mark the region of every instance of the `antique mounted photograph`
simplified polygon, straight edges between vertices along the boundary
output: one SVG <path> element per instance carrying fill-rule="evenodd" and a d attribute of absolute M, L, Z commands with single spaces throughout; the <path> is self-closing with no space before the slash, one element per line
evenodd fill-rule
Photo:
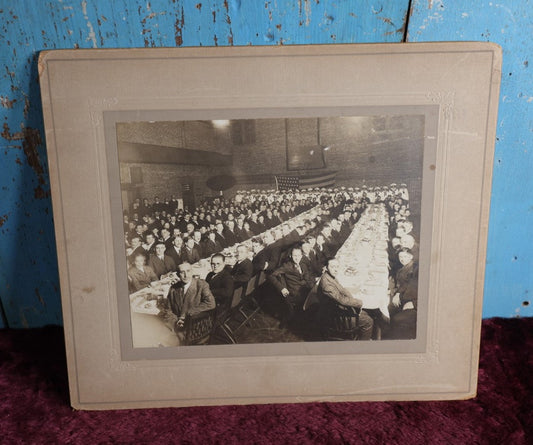
<path fill-rule="evenodd" d="M 124 234 L 133 347 L 333 341 L 412 340 L 417 337 L 418 273 L 425 124 L 425 114 L 383 114 L 375 115 L 213 120 L 121 122 L 115 123 L 120 173 Z"/>
<path fill-rule="evenodd" d="M 322 401 L 402 400 L 443 400 L 471 398 L 476 394 L 486 245 L 501 63 L 501 48 L 485 42 L 451 43 L 128 49 L 43 51 L 39 67 L 54 216 L 71 404 L 78 409 L 97 409 Z"/>

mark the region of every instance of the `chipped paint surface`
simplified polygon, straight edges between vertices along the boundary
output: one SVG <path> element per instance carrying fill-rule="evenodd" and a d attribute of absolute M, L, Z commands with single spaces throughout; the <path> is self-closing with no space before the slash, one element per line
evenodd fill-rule
<path fill-rule="evenodd" d="M 0 64 L 0 298 L 10 327 L 32 327 L 61 323 L 60 301 L 48 173 L 38 79 L 37 57 L 39 51 L 47 49 L 77 48 L 155 47 L 194 46 L 312 44 L 368 42 L 398 42 L 402 40 L 409 0 L 386 2 L 381 1 L 345 2 L 322 0 L 274 1 L 210 0 L 206 1 L 164 0 L 141 1 L 137 0 L 50 0 L 45 2 L 30 0 L 0 0 L 0 42 L 2 49 Z M 0 329 L 5 324 L 0 316 Z"/>
<path fill-rule="evenodd" d="M 408 41 L 469 40 L 491 41 L 500 44 L 503 50 L 502 82 L 501 87 L 493 177 L 483 312 L 483 317 L 502 316 L 533 316 L 533 311 L 530 303 L 533 287 L 533 149 L 533 71 L 529 66 L 533 51 L 533 25 L 531 19 L 533 4 L 530 0 L 513 0 L 464 2 L 459 0 L 413 0 L 411 17 L 409 23 Z"/>
<path fill-rule="evenodd" d="M 409 0 L 356 2 L 323 0 L 274 1 L 211 0 L 207 1 L 161 0 L 144 1 L 136 0 L 51 0 L 44 2 L 28 0 L 0 0 L 0 42 L 3 48 L 0 59 L 0 296 L 10 327 L 30 327 L 61 323 L 56 256 L 36 57 L 39 50 L 67 48 L 165 47 L 186 46 L 313 44 L 371 42 L 400 42 L 404 36 Z M 533 223 L 532 175 L 533 97 L 530 61 L 532 52 L 530 11 L 532 2 L 525 0 L 462 2 L 458 0 L 412 0 L 407 33 L 410 41 L 451 40 L 490 40 L 501 44 L 504 49 L 504 72 L 501 95 L 508 97 L 501 103 L 496 152 L 485 293 L 484 316 L 512 316 L 518 308 L 521 315 L 531 315 L 531 305 L 523 305 L 532 289 L 533 269 L 531 230 Z"/>

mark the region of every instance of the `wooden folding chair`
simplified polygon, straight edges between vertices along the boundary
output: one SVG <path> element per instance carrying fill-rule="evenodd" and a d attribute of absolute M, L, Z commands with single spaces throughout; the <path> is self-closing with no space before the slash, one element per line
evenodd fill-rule
<path fill-rule="evenodd" d="M 237 331 L 249 322 L 260 310 L 260 306 L 257 300 L 254 295 L 260 275 L 254 276 L 248 281 L 242 303 L 240 306 L 239 311 L 244 318 L 240 325 L 234 330 Z M 251 312 L 247 313 L 245 310 L 245 306 L 251 306 Z"/>
<path fill-rule="evenodd" d="M 235 288 L 232 298 L 230 306 L 226 308 L 227 309 L 220 314 L 220 324 L 216 327 L 220 327 L 222 331 L 226 336 L 232 343 L 236 343 L 235 333 L 229 324 L 229 322 L 233 317 L 240 307 L 243 291 L 243 287 Z"/>
<path fill-rule="evenodd" d="M 213 330 L 216 311 L 216 309 L 210 309 L 212 310 L 205 311 L 192 315 L 187 315 L 184 322 L 185 335 L 184 342 L 185 345 L 196 345 L 208 343 Z"/>
<path fill-rule="evenodd" d="M 266 280 L 266 273 L 263 269 L 259 274 L 256 286 L 257 288 L 261 286 Z"/>
<path fill-rule="evenodd" d="M 327 341 L 336 340 L 356 340 L 358 333 L 357 320 L 358 316 L 354 308 L 350 307 L 346 307 L 336 304 L 334 308 L 328 308 L 323 315 L 321 325 L 323 339 Z"/>

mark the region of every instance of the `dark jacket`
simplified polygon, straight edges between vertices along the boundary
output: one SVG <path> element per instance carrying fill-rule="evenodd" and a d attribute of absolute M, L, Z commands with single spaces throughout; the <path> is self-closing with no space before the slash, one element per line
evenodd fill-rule
<path fill-rule="evenodd" d="M 169 246 L 165 251 L 165 255 L 171 257 L 174 262 L 176 269 L 174 270 L 177 270 L 177 266 L 184 262 L 184 247 L 183 245 L 180 249 L 179 255 L 174 246 Z"/>
<path fill-rule="evenodd" d="M 231 231 L 230 229 L 226 227 L 223 232 L 223 236 L 224 236 L 226 240 L 227 246 L 232 246 L 237 243 L 237 238 L 235 232 Z"/>
<path fill-rule="evenodd" d="M 300 262 L 301 274 L 293 261 L 288 261 L 272 273 L 268 278 L 271 284 L 281 293 L 282 289 L 286 288 L 290 294 L 288 298 L 291 303 L 302 303 L 313 286 L 314 282 L 313 278 L 305 262 Z"/>
<path fill-rule="evenodd" d="M 229 266 L 226 266 L 222 271 L 217 274 L 211 272 L 206 276 L 206 280 L 215 298 L 217 306 L 222 305 L 229 303 L 233 295 L 234 287 L 234 283 Z"/>
<path fill-rule="evenodd" d="M 194 246 L 190 251 L 188 247 L 184 247 L 183 252 L 183 261 L 186 261 L 190 263 L 190 264 L 194 264 L 195 263 L 201 259 L 201 255 L 196 246 Z"/>
<path fill-rule="evenodd" d="M 162 260 L 156 255 L 151 255 L 148 264 L 151 267 L 158 278 L 161 278 L 161 276 L 167 274 L 167 273 L 176 271 L 177 267 L 173 259 L 168 255 L 164 255 L 164 259 Z"/>
<path fill-rule="evenodd" d="M 203 243 L 203 255 L 205 258 L 209 258 L 210 256 L 214 254 L 222 251 L 223 249 L 219 242 L 215 240 L 215 241 L 209 240 L 211 239 L 206 239 Z"/>
<path fill-rule="evenodd" d="M 253 274 L 253 266 L 251 260 L 246 259 L 241 262 L 236 263 L 233 267 L 231 273 L 236 287 L 242 286 L 246 286 Z"/>

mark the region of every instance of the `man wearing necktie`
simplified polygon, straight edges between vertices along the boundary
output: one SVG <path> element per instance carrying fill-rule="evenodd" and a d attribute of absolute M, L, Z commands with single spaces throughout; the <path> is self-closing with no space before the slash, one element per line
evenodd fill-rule
<path fill-rule="evenodd" d="M 373 328 L 373 320 L 366 311 L 362 309 L 363 303 L 361 300 L 355 297 L 338 282 L 337 277 L 340 268 L 340 264 L 338 260 L 334 258 L 328 261 L 327 267 L 320 280 L 318 286 L 318 295 L 320 307 L 319 314 L 319 323 L 324 332 L 335 329 L 335 320 L 342 314 L 344 327 L 352 329 L 357 334 L 354 338 L 361 340 L 370 340 Z"/>
<path fill-rule="evenodd" d="M 184 262 L 178 266 L 178 273 L 180 280 L 171 287 L 168 296 L 168 305 L 170 310 L 177 319 L 174 326 L 177 335 L 180 340 L 184 340 L 184 323 L 187 315 L 192 315 L 215 308 L 216 304 L 215 299 L 207 283 L 203 280 L 193 277 L 192 268 L 190 263 Z"/>
<path fill-rule="evenodd" d="M 155 249 L 155 254 L 150 255 L 149 263 L 148 264 L 154 271 L 156 275 L 159 279 L 163 278 L 171 272 L 176 271 L 176 266 L 174 261 L 169 255 L 165 255 L 166 245 L 162 242 L 157 242 Z"/>
<path fill-rule="evenodd" d="M 295 312 L 300 312 L 304 302 L 308 294 L 314 285 L 314 281 L 307 265 L 302 261 L 302 251 L 300 247 L 293 247 L 290 252 L 289 260 L 271 274 L 268 279 L 272 285 L 276 288 L 283 298 L 284 308 L 280 324 L 280 328 L 285 328 L 290 323 L 294 316 Z"/>
<path fill-rule="evenodd" d="M 164 252 L 173 259 L 175 265 L 178 265 L 182 263 L 184 259 L 183 250 L 183 240 L 180 236 L 176 236 L 173 241 L 173 245 L 168 249 Z M 173 270 L 177 270 L 176 268 Z"/>

